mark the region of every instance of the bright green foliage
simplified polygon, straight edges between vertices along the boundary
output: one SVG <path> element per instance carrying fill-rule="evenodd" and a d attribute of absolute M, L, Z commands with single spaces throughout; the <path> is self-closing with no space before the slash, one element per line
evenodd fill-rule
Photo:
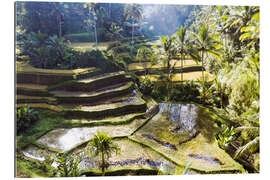
<path fill-rule="evenodd" d="M 63 154 L 58 153 L 55 155 L 55 159 L 56 163 L 58 163 L 57 169 L 58 169 L 57 173 L 58 173 L 57 175 L 61 177 L 76 177 L 80 175 L 79 168 L 78 169 L 79 159 L 74 155 L 68 155 L 67 153 L 63 153 Z"/>
<path fill-rule="evenodd" d="M 204 69 L 204 62 L 207 55 L 208 57 L 208 54 L 213 54 L 217 56 L 218 56 L 218 50 L 217 48 L 218 42 L 214 40 L 213 35 L 211 35 L 209 29 L 207 25 L 203 23 L 203 24 L 199 30 L 199 31 L 198 35 L 194 33 L 193 34 L 195 37 L 195 47 L 197 48 L 198 52 L 199 55 L 197 56 L 199 61 L 201 61 L 202 66 Z M 202 100 L 205 99 L 205 90 L 206 92 L 205 82 L 206 80 L 204 74 L 204 70 L 202 70 L 202 82 L 203 86 L 202 95 Z"/>
<path fill-rule="evenodd" d="M 114 144 L 111 137 L 109 137 L 106 133 L 98 131 L 97 135 L 95 135 L 88 145 L 88 152 L 90 157 L 93 156 L 100 156 L 101 158 L 101 162 L 100 166 L 102 170 L 103 176 L 105 173 L 105 168 L 109 165 L 105 162 L 112 156 L 112 153 L 119 153 L 120 149 L 117 144 Z"/>
<path fill-rule="evenodd" d="M 230 143 L 236 139 L 236 133 L 234 127 L 229 127 L 224 124 L 222 124 L 221 129 L 221 131 L 218 135 L 218 142 L 220 147 L 224 149 L 227 149 L 229 145 L 229 143 Z"/>
<path fill-rule="evenodd" d="M 19 133 L 25 130 L 31 126 L 32 124 L 33 123 L 39 119 L 37 112 L 29 106 L 27 105 L 26 105 L 22 107 L 18 109 L 17 110 L 17 132 Z"/>

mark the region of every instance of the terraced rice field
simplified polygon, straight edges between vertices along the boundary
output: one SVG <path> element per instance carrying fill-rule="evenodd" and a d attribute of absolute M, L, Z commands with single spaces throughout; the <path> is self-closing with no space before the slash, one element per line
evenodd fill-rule
<path fill-rule="evenodd" d="M 131 173 L 138 174 L 157 174 L 160 170 L 168 174 L 173 174 L 177 171 L 181 173 L 188 162 L 192 162 L 188 174 L 244 172 L 243 168 L 222 150 L 218 147 L 215 137 L 216 126 L 212 115 L 196 105 L 175 104 L 170 108 L 165 104 L 158 104 L 152 98 L 143 96 L 136 89 L 129 76 L 122 72 L 91 74 L 96 69 L 85 69 L 69 71 L 55 70 L 50 71 L 37 69 L 25 65 L 21 67 L 17 76 L 22 76 L 27 83 L 17 82 L 17 102 L 16 107 L 22 107 L 26 103 L 33 108 L 44 109 L 57 112 L 56 118 L 69 125 L 68 127 L 60 127 L 49 129 L 42 134 L 36 136 L 33 142 L 25 147 L 22 152 L 24 157 L 42 162 L 47 157 L 57 153 L 66 153 L 80 157 L 79 170 L 86 175 L 101 175 L 99 166 L 100 160 L 96 157 L 87 156 L 87 145 L 98 131 L 107 132 L 120 147 L 121 151 L 119 155 L 113 155 L 108 161 L 107 174 L 127 174 Z M 48 81 L 44 86 L 36 74 L 41 72 L 44 77 L 57 78 L 61 73 L 78 77 L 70 80 Z M 194 79 L 200 77 L 201 72 L 189 72 L 183 77 Z M 178 81 L 180 77 L 177 73 L 174 81 Z M 28 76 L 24 76 L 24 68 L 25 66 Z M 77 76 L 78 74 L 87 72 L 85 76 Z M 185 61 L 190 65 L 192 61 Z"/>
<path fill-rule="evenodd" d="M 202 72 L 198 71 L 196 72 L 187 72 L 183 73 L 183 79 L 184 81 L 188 80 L 201 81 L 202 79 Z M 162 78 L 161 80 L 159 75 L 148 75 L 148 79 L 149 78 L 153 81 L 159 82 L 164 81 Z M 173 75 L 172 80 L 174 82 L 181 82 L 181 73 L 178 73 Z M 208 81 L 212 81 L 214 79 L 213 75 L 207 72 L 205 72 L 205 77 Z M 144 79 L 146 77 L 144 76 L 139 76 Z"/>
<path fill-rule="evenodd" d="M 78 42 L 80 43 L 73 42 L 75 43 L 71 43 L 69 46 L 72 48 L 77 49 L 75 50 L 85 51 L 95 49 L 96 45 L 95 42 Z M 116 41 L 111 41 L 109 42 L 99 42 L 98 45 L 98 49 L 101 50 L 106 50 L 109 45 L 115 42 Z"/>
<path fill-rule="evenodd" d="M 147 69 L 157 69 L 164 68 L 164 64 L 163 66 L 162 63 L 161 63 L 154 65 L 153 65 L 149 62 L 144 62 L 140 63 L 132 63 L 128 65 L 128 70 L 132 71 L 135 70 L 142 70 L 146 68 Z M 198 65 L 194 60 L 184 60 L 184 64 L 183 62 L 184 67 L 186 67 Z M 171 63 L 171 65 L 176 65 L 173 67 L 177 68 L 181 68 L 181 61 L 179 60 L 172 60 Z"/>

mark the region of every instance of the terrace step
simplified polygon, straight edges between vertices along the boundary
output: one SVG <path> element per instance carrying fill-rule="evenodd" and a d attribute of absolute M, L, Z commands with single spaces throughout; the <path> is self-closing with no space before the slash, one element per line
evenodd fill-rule
<path fill-rule="evenodd" d="M 183 81 L 193 80 L 194 81 L 201 81 L 202 79 L 202 73 L 201 71 L 197 71 L 195 72 L 187 72 L 183 73 L 183 77 Z M 149 77 L 152 81 L 159 82 L 166 81 L 166 79 L 164 79 L 160 78 L 160 75 L 152 74 L 154 75 L 150 74 L 152 75 L 148 75 L 148 79 Z M 181 76 L 182 74 L 180 73 L 175 73 L 172 78 L 172 81 L 176 83 L 179 82 L 181 82 Z M 211 74 L 207 72 L 204 72 L 205 77 L 208 81 L 212 81 L 214 78 L 215 77 Z M 144 79 L 145 77 L 143 76 L 139 76 Z"/>
<path fill-rule="evenodd" d="M 47 87 L 47 85 L 31 84 L 25 84 L 17 83 L 16 85 L 17 95 L 21 95 L 36 96 L 50 96 L 49 92 L 47 90 L 48 85 Z"/>
<path fill-rule="evenodd" d="M 54 86 L 49 87 L 50 90 L 57 90 L 76 91 L 80 91 L 84 92 L 95 91 L 95 90 L 116 84 L 122 83 L 130 81 L 130 78 L 127 78 L 125 74 L 125 72 L 121 71 L 120 72 L 116 72 L 110 73 L 101 74 L 94 76 L 77 80 L 68 81 L 58 84 Z"/>
<path fill-rule="evenodd" d="M 129 114 L 117 116 L 112 116 L 101 119 L 74 119 L 68 120 L 72 122 L 72 127 L 88 127 L 93 126 L 110 125 L 117 125 L 126 124 L 131 122 L 135 119 L 144 119 L 145 117 L 145 113 L 131 113 Z"/>
<path fill-rule="evenodd" d="M 45 109 L 54 111 L 58 112 L 62 112 L 63 110 L 62 108 L 58 106 L 45 103 L 28 103 L 27 105 L 31 107 L 32 108 L 41 109 Z M 16 104 L 16 108 L 19 108 L 24 106 L 26 104 Z"/>
<path fill-rule="evenodd" d="M 89 105 L 82 105 L 66 104 L 62 104 L 63 110 L 64 108 L 65 115 L 67 118 L 71 118 L 86 119 L 90 118 L 94 119 L 95 118 L 99 119 L 107 117 L 114 116 L 126 115 L 132 113 L 143 113 L 146 111 L 147 105 L 146 107 L 146 103 L 142 98 L 135 96 L 133 96 L 127 100 L 120 102 L 113 103 L 109 104 Z"/>
<path fill-rule="evenodd" d="M 27 63 L 16 62 L 16 67 L 17 83 L 39 84 L 42 85 L 53 85 L 65 81 L 84 78 L 87 77 L 96 75 L 101 73 L 102 72 L 98 69 L 93 67 L 92 68 L 88 68 L 69 70 L 63 70 L 47 69 L 35 68 L 30 65 Z"/>
<path fill-rule="evenodd" d="M 174 73 L 181 73 L 181 72 L 185 73 L 194 72 L 205 70 L 202 66 L 188 66 L 190 67 L 185 67 L 181 68 L 179 67 L 174 69 Z M 152 69 L 140 70 L 142 69 L 138 70 L 134 70 L 131 72 L 135 72 L 136 75 L 144 75 L 146 71 L 147 73 L 148 74 L 159 74 L 160 70 L 161 71 L 164 73 L 168 73 L 168 69 L 164 68 L 157 69 L 151 68 Z"/>
<path fill-rule="evenodd" d="M 21 95 L 17 95 L 16 98 L 16 102 L 19 103 L 41 103 L 56 104 L 57 102 L 56 98 L 43 96 L 33 96 Z"/>
<path fill-rule="evenodd" d="M 63 103 L 89 103 L 102 100 L 102 99 L 106 99 L 111 98 L 116 96 L 120 96 L 125 95 L 131 92 L 133 88 L 133 83 L 131 82 L 127 82 L 125 83 L 121 83 L 110 86 L 109 86 L 105 88 L 95 89 L 97 90 L 89 92 L 79 91 L 74 91 L 76 92 L 71 91 L 61 90 L 51 91 L 52 94 L 57 98 L 58 102 Z"/>

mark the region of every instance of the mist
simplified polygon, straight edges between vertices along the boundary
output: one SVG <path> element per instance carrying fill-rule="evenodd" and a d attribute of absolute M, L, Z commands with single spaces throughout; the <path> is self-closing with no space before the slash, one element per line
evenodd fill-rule
<path fill-rule="evenodd" d="M 182 25 L 184 25 L 185 20 L 186 20 L 194 6 L 192 5 L 167 5 L 151 4 L 149 5 L 143 5 L 143 22 L 147 22 L 141 27 L 141 29 L 144 33 L 145 34 L 152 36 L 171 35 Z"/>

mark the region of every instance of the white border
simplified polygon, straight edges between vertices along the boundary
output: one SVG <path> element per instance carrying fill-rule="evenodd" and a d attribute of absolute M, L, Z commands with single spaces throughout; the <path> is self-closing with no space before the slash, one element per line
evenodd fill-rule
<path fill-rule="evenodd" d="M 140 176 L 104 177 L 105 179 L 138 179 L 136 178 L 149 179 L 164 179 L 168 178 L 173 179 L 207 179 L 207 180 L 220 178 L 223 179 L 240 179 L 244 178 L 247 179 L 264 178 L 270 174 L 268 168 L 269 152 L 268 154 L 269 146 L 269 135 L 267 132 L 270 127 L 269 109 L 268 105 L 270 100 L 269 95 L 270 91 L 269 86 L 269 70 L 270 66 L 269 49 L 270 45 L 269 44 L 270 40 L 268 35 L 270 31 L 269 28 L 269 1 L 265 0 L 205 0 L 161 0 L 157 1 L 147 0 L 99 0 L 94 2 L 135 3 L 154 4 L 158 3 L 167 4 L 185 4 L 216 5 L 256 5 L 261 7 L 261 77 L 261 93 L 260 91 L 261 111 L 260 121 L 261 127 L 261 174 L 235 175 L 203 175 L 181 176 Z M 14 55 L 14 0 L 2 0 L 0 4 L 1 20 L 1 44 L 1 60 L 0 58 L 1 66 L 1 109 L 1 132 L 1 161 L 0 165 L 1 175 L 1 179 L 14 179 L 14 125 L 13 121 L 14 115 Z M 103 178 L 98 178 L 91 177 L 87 178 L 73 178 L 76 179 L 103 179 Z M 66 0 L 63 2 L 77 2 L 76 0 Z M 80 0 L 79 2 L 90 2 L 85 0 Z M 71 179 L 69 178 L 60 178 L 63 179 Z M 59 179 L 57 178 L 49 178 L 52 179 Z"/>

